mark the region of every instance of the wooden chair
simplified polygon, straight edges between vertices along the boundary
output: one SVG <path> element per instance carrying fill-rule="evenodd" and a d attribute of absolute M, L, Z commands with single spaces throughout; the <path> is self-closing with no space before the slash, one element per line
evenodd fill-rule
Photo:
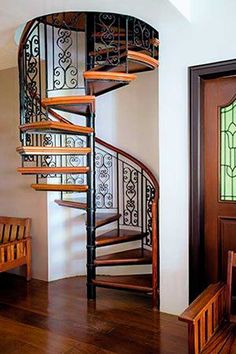
<path fill-rule="evenodd" d="M 236 340 L 236 326 L 231 315 L 232 291 L 232 278 L 233 268 L 236 267 L 236 253 L 229 251 L 228 253 L 227 276 L 227 283 L 220 282 L 209 286 L 191 305 L 179 316 L 179 320 L 183 321 L 188 323 L 188 334 L 189 354 L 195 354 L 203 353 L 206 354 L 227 353 L 236 352 Z"/>
<path fill-rule="evenodd" d="M 31 243 L 30 230 L 31 220 L 28 218 L 0 217 L 0 273 L 16 267 L 26 264 L 26 276 L 27 280 L 31 280 Z"/>

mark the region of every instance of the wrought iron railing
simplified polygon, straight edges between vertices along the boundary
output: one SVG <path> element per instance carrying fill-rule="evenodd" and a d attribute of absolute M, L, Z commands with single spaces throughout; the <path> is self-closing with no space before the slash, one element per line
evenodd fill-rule
<path fill-rule="evenodd" d="M 139 230 L 146 234 L 144 244 L 148 246 L 152 245 L 153 239 L 158 236 L 153 234 L 153 220 L 157 222 L 158 183 L 156 179 L 149 169 L 139 161 L 122 150 L 115 147 L 96 137 L 95 153 L 96 209 L 110 211 L 114 210 L 118 211 L 121 215 L 119 222 L 119 226 Z M 23 160 L 23 166 L 32 167 L 60 167 L 64 166 L 73 167 L 86 166 L 86 157 L 82 155 L 77 155 L 61 156 L 51 155 L 49 156 L 25 156 Z M 54 135 L 47 134 L 43 135 L 43 146 L 49 146 L 54 147 L 58 146 L 71 147 L 86 147 L 86 141 L 84 137 L 72 135 Z M 61 179 L 62 184 L 87 184 L 86 175 L 82 174 L 64 174 L 61 178 L 61 175 L 53 174 L 55 175 L 38 175 L 38 181 L 42 183 L 44 179 L 51 178 Z M 61 198 L 68 199 L 72 198 L 70 193 L 63 193 Z"/>
<path fill-rule="evenodd" d="M 146 234 L 144 244 L 150 246 L 157 241 L 157 235 L 153 229 L 153 222 L 157 223 L 157 207 L 159 191 L 158 183 L 155 177 L 147 167 L 138 160 L 126 152 L 107 143 L 96 137 L 96 209 L 108 210 L 115 209 L 121 214 L 119 225 L 138 230 Z"/>
<path fill-rule="evenodd" d="M 140 20 L 133 17 L 118 14 L 89 12 L 85 13 L 69 12 L 43 16 L 28 23 L 22 35 L 19 52 L 20 98 L 21 124 L 30 123 L 49 119 L 66 120 L 53 111 L 45 109 L 41 102 L 43 97 L 61 95 L 70 89 L 70 94 L 78 94 L 78 90 L 85 90 L 82 73 L 86 70 L 119 66 L 119 71 L 127 71 L 127 50 L 134 50 L 139 51 L 158 59 L 158 32 L 149 25 Z M 120 209 L 122 216 L 119 224 L 139 229 L 147 233 L 145 244 L 152 245 L 152 221 L 154 216 L 153 205 L 157 205 L 157 195 L 158 185 L 154 177 L 146 167 L 129 155 L 121 151 L 117 152 L 112 146 L 100 141 L 96 148 L 96 199 L 97 209 Z M 32 146 L 83 146 L 87 143 L 83 138 L 71 135 L 21 133 L 21 140 L 23 145 Z M 57 156 L 23 156 L 22 162 L 23 166 L 44 166 L 48 167 L 61 166 L 78 166 L 85 163 L 85 158 L 77 155 L 65 156 Z M 61 177 L 57 175 L 39 175 L 36 179 L 60 178 L 63 183 L 86 184 L 86 178 L 81 175 L 65 175 Z"/>
<path fill-rule="evenodd" d="M 158 60 L 158 31 L 142 21 L 133 17 L 109 13 L 97 13 L 89 12 L 85 13 L 69 12 L 43 16 L 29 22 L 26 26 L 22 36 L 19 51 L 20 98 L 21 124 L 47 119 L 46 111 L 41 105 L 41 98 L 56 95 L 62 95 L 70 89 L 70 95 L 84 93 L 85 89 L 83 77 L 83 72 L 92 69 L 107 70 L 107 67 L 114 67 L 119 66 L 119 71 L 127 72 L 128 68 L 127 61 L 127 54 L 129 50 L 140 51 Z"/>
<path fill-rule="evenodd" d="M 133 17 L 108 13 L 91 13 L 88 17 L 88 23 L 87 30 L 88 34 L 87 57 L 87 61 L 88 69 L 100 68 L 99 70 L 107 69 L 107 67 L 114 67 L 119 66 L 119 70 L 127 72 L 128 68 L 127 63 L 127 54 L 128 50 L 133 50 L 140 51 L 157 59 L 159 55 L 158 51 L 159 37 L 158 32 L 148 24 L 140 20 Z"/>
<path fill-rule="evenodd" d="M 19 62 L 20 94 L 20 124 L 34 123 L 44 120 L 55 120 L 70 124 L 74 124 L 51 109 L 46 109 L 42 102 L 42 98 L 57 96 L 86 94 L 86 89 L 82 73 L 87 70 L 112 70 L 122 72 L 129 72 L 128 51 L 138 51 L 158 60 L 158 32 L 149 25 L 138 19 L 128 16 L 116 14 L 87 12 L 83 13 L 69 12 L 43 16 L 29 22 L 26 26 L 21 39 L 18 58 Z M 87 193 L 88 207 L 87 229 L 94 230 L 94 203 L 97 210 L 115 210 L 122 215 L 118 222 L 119 227 L 140 231 L 146 235 L 142 242 L 143 247 L 152 247 L 153 259 L 152 263 L 153 285 L 153 293 L 157 292 L 158 276 L 158 202 L 159 188 L 156 178 L 146 166 L 129 154 L 97 138 L 96 139 L 95 155 L 93 155 L 94 136 L 86 138 L 72 134 L 48 134 L 24 133 L 20 132 L 21 144 L 25 146 L 58 147 L 78 147 L 87 146 L 91 147 L 91 152 L 87 157 L 78 155 L 61 156 L 53 155 L 23 155 L 21 165 L 31 167 L 75 167 L 87 165 L 91 167 L 95 160 L 95 176 L 92 167 L 89 174 L 37 174 L 37 183 L 46 182 L 50 179 L 57 179 L 60 184 L 87 184 L 91 187 Z M 91 279 L 94 279 L 94 240 L 89 239 L 90 258 L 88 263 L 91 267 L 88 283 L 92 286 Z M 90 191 L 94 191 L 94 175 L 96 188 L 95 199 Z M 91 127 L 94 123 L 94 116 L 89 118 Z M 62 193 L 63 198 L 68 198 L 68 194 Z M 89 237 L 94 235 L 89 231 Z"/>

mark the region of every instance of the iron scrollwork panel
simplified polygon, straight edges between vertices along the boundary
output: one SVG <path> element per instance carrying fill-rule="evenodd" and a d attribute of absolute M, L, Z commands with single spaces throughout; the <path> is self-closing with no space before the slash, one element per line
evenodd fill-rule
<path fill-rule="evenodd" d="M 65 157 L 65 161 L 64 162 L 65 166 L 71 167 L 75 167 L 86 166 L 86 156 L 84 155 L 80 155 L 76 154 L 78 155 L 70 155 Z M 79 147 L 84 147 L 86 143 L 84 139 L 79 136 L 65 136 L 64 139 L 64 143 L 66 147 L 74 148 Z M 77 184 L 82 185 L 86 183 L 86 178 L 84 174 L 68 174 L 64 176 L 64 182 L 62 183 L 71 184 Z"/>
<path fill-rule="evenodd" d="M 77 24 L 79 21 L 79 15 L 77 12 L 69 17 L 65 14 L 67 13 L 51 15 L 50 23 L 51 22 L 53 26 L 46 26 L 46 38 L 52 38 L 51 42 L 47 41 L 47 51 L 48 55 L 47 62 L 47 66 L 53 66 L 52 74 L 48 73 L 47 86 L 49 91 L 54 90 L 54 91 L 68 89 L 75 89 L 79 88 L 79 65 L 78 61 L 79 51 L 79 34 L 76 30 Z"/>
<path fill-rule="evenodd" d="M 96 205 L 97 209 L 111 209 L 115 207 L 114 198 L 113 183 L 114 183 L 113 179 L 114 173 L 114 156 L 96 147 L 95 156 L 95 160 L 96 182 Z"/>
<path fill-rule="evenodd" d="M 153 28 L 144 22 L 138 19 L 134 18 L 130 18 L 129 21 L 129 46 L 134 47 L 136 47 L 145 50 L 151 54 L 152 56 L 154 47 L 153 49 L 154 32 Z"/>
<path fill-rule="evenodd" d="M 123 224 L 128 226 L 132 226 L 139 227 L 139 172 L 135 168 L 130 165 L 126 164 L 123 161 L 122 165 L 123 185 Z"/>
<path fill-rule="evenodd" d="M 20 107 L 23 111 L 22 119 L 22 123 L 28 123 L 37 121 L 41 119 L 41 114 L 42 114 L 40 102 L 41 93 L 40 90 L 40 79 L 41 81 L 40 72 L 40 32 L 39 23 L 37 23 L 31 31 L 28 37 L 24 46 L 22 55 L 24 63 L 23 77 L 22 81 L 23 81 L 23 95 L 23 105 Z"/>
<path fill-rule="evenodd" d="M 125 38 L 125 23 L 122 16 L 110 13 L 101 13 L 90 15 L 88 29 L 90 34 L 89 45 L 88 61 L 89 61 L 90 68 L 94 67 L 98 65 L 112 66 L 116 66 L 120 64 L 123 56 L 122 54 L 126 51 Z"/>
<path fill-rule="evenodd" d="M 146 231 L 148 234 L 145 239 L 145 244 L 149 246 L 153 245 L 152 244 L 152 216 L 153 218 L 152 211 L 152 204 L 154 199 L 155 193 L 155 189 L 152 185 L 147 179 L 146 181 L 146 189 L 145 193 L 146 197 L 145 203 L 146 217 Z"/>

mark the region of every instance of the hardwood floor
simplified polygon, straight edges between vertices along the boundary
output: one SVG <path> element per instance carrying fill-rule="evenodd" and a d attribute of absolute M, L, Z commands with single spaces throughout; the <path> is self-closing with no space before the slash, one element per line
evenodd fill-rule
<path fill-rule="evenodd" d="M 63 353 L 68 354 L 110 354 L 114 353 L 125 354 L 173 353 L 187 354 L 187 328 L 184 323 L 178 322 L 177 317 L 152 311 L 150 307 L 151 303 L 151 297 L 116 290 L 98 289 L 97 303 L 87 303 L 85 281 L 84 277 L 71 278 L 48 283 L 37 280 L 33 280 L 27 284 L 24 278 L 6 274 L 0 274 L 0 353 L 9 354 L 15 353 L 30 354 L 46 353 L 55 354 Z"/>

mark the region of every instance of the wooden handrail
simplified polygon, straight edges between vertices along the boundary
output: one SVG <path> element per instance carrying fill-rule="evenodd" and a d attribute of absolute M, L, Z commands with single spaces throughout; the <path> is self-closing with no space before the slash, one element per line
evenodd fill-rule
<path fill-rule="evenodd" d="M 159 188 L 159 184 L 156 178 L 149 168 L 136 158 L 125 151 L 110 144 L 95 136 L 95 142 L 106 148 L 115 152 L 123 156 L 131 161 L 141 168 L 149 177 L 154 185 L 155 191 L 154 197 L 152 205 L 152 239 L 153 255 L 156 255 L 156 257 L 153 257 L 152 267 L 153 277 L 153 284 L 158 284 L 158 280 L 159 276 L 158 272 L 159 256 L 159 248 L 157 240 L 158 240 L 158 210 Z M 50 113 L 53 117 L 62 122 L 65 122 L 64 118 L 57 113 L 52 110 L 51 109 Z M 153 288 L 156 292 L 159 290 Z M 156 307 L 156 304 L 153 304 L 153 307 Z M 67 122 L 71 125 L 72 123 Z"/>
<path fill-rule="evenodd" d="M 26 38 L 33 25 L 33 24 L 35 21 L 35 19 L 34 19 L 27 22 L 21 35 L 19 44 L 18 53 L 18 63 L 20 58 L 21 52 L 25 43 Z"/>
<path fill-rule="evenodd" d="M 159 253 L 157 240 L 153 235 L 157 235 L 158 229 L 157 223 L 158 223 L 158 210 L 159 188 L 159 184 L 156 178 L 149 168 L 136 158 L 125 151 L 110 144 L 97 137 L 95 137 L 95 142 L 101 145 L 102 146 L 107 148 L 123 156 L 131 161 L 141 168 L 149 177 L 154 185 L 155 191 L 154 197 L 152 205 L 152 209 L 153 231 L 152 239 L 153 243 L 155 249 L 156 247 L 157 254 Z M 65 122 L 65 120 L 61 115 L 57 113 L 52 110 L 50 110 L 50 114 L 59 121 L 61 122 Z M 156 259 L 153 263 L 153 270 L 157 277 L 158 276 L 157 271 L 158 263 L 158 259 Z M 74 125 L 68 121 L 66 122 L 70 124 Z"/>
<path fill-rule="evenodd" d="M 157 202 L 159 198 L 159 186 L 158 182 L 156 178 L 149 168 L 136 158 L 125 151 L 110 144 L 97 137 L 95 137 L 95 142 L 119 154 L 125 157 L 130 160 L 137 165 L 144 171 L 145 171 L 150 178 L 153 184 L 156 191 L 154 198 L 154 202 Z"/>
<path fill-rule="evenodd" d="M 154 194 L 147 200 L 150 202 L 152 222 L 150 236 L 152 239 L 152 263 L 153 285 L 152 289 L 154 295 L 153 297 L 154 301 L 153 306 L 155 309 L 157 305 L 154 300 L 158 298 L 157 294 L 158 278 L 159 253 L 158 234 L 158 210 L 159 188 L 159 184 L 156 178 L 150 169 L 140 161 L 125 151 L 106 142 L 99 138 L 95 137 L 95 141 L 96 143 L 125 158 L 136 165 L 140 171 L 136 169 L 137 173 L 142 173 L 143 178 L 154 188 Z M 59 114 L 55 112 L 56 107 L 47 107 L 44 100 L 42 102 L 41 92 L 38 94 L 34 94 L 31 90 L 27 88 L 27 92 L 30 96 L 32 100 L 36 100 L 47 113 L 47 118 L 49 121 L 41 123 L 37 122 L 23 125 L 20 127 L 22 131 L 27 131 L 30 127 L 32 131 L 37 128 L 45 128 L 45 132 L 48 129 L 54 128 L 60 131 L 79 132 L 82 128 L 71 122 Z M 97 71 L 97 70 L 84 72 L 84 78 L 88 80 L 103 80 L 107 81 L 112 80 L 119 83 L 121 81 L 125 82 L 126 84 L 136 79 L 136 75 L 132 73 Z M 25 45 L 32 34 L 39 24 L 37 17 L 27 23 L 22 33 L 19 46 L 18 55 L 18 60 L 20 71 L 23 64 Z M 143 62 L 154 68 L 158 66 L 158 61 L 154 58 L 154 51 L 153 53 L 153 57 L 141 53 L 137 53 L 131 50 L 127 54 L 127 61 L 129 53 L 131 59 L 141 63 Z M 78 186 L 69 185 L 59 188 L 59 185 L 39 185 L 35 184 L 31 186 L 37 190 L 77 190 Z M 151 39 L 151 44 L 155 47 L 159 46 L 159 41 L 156 37 Z M 85 187 L 80 186 L 81 191 Z M 25 82 L 21 82 L 22 86 Z M 143 177 L 143 171 L 145 174 Z"/>
<path fill-rule="evenodd" d="M 152 236 L 152 271 L 153 277 L 152 275 L 153 301 L 153 309 L 159 308 L 159 304 L 156 303 L 156 299 L 158 299 L 158 290 L 157 286 L 159 283 L 159 273 L 158 269 L 159 263 L 159 254 L 158 231 L 158 209 L 159 189 L 159 185 L 157 179 L 147 166 L 131 155 L 123 150 L 116 147 L 108 143 L 97 137 L 95 137 L 95 142 L 106 148 L 115 152 L 123 156 L 131 161 L 141 168 L 148 175 L 152 182 L 154 186 L 155 190 L 154 198 L 152 204 L 152 233 L 151 238 Z"/>

